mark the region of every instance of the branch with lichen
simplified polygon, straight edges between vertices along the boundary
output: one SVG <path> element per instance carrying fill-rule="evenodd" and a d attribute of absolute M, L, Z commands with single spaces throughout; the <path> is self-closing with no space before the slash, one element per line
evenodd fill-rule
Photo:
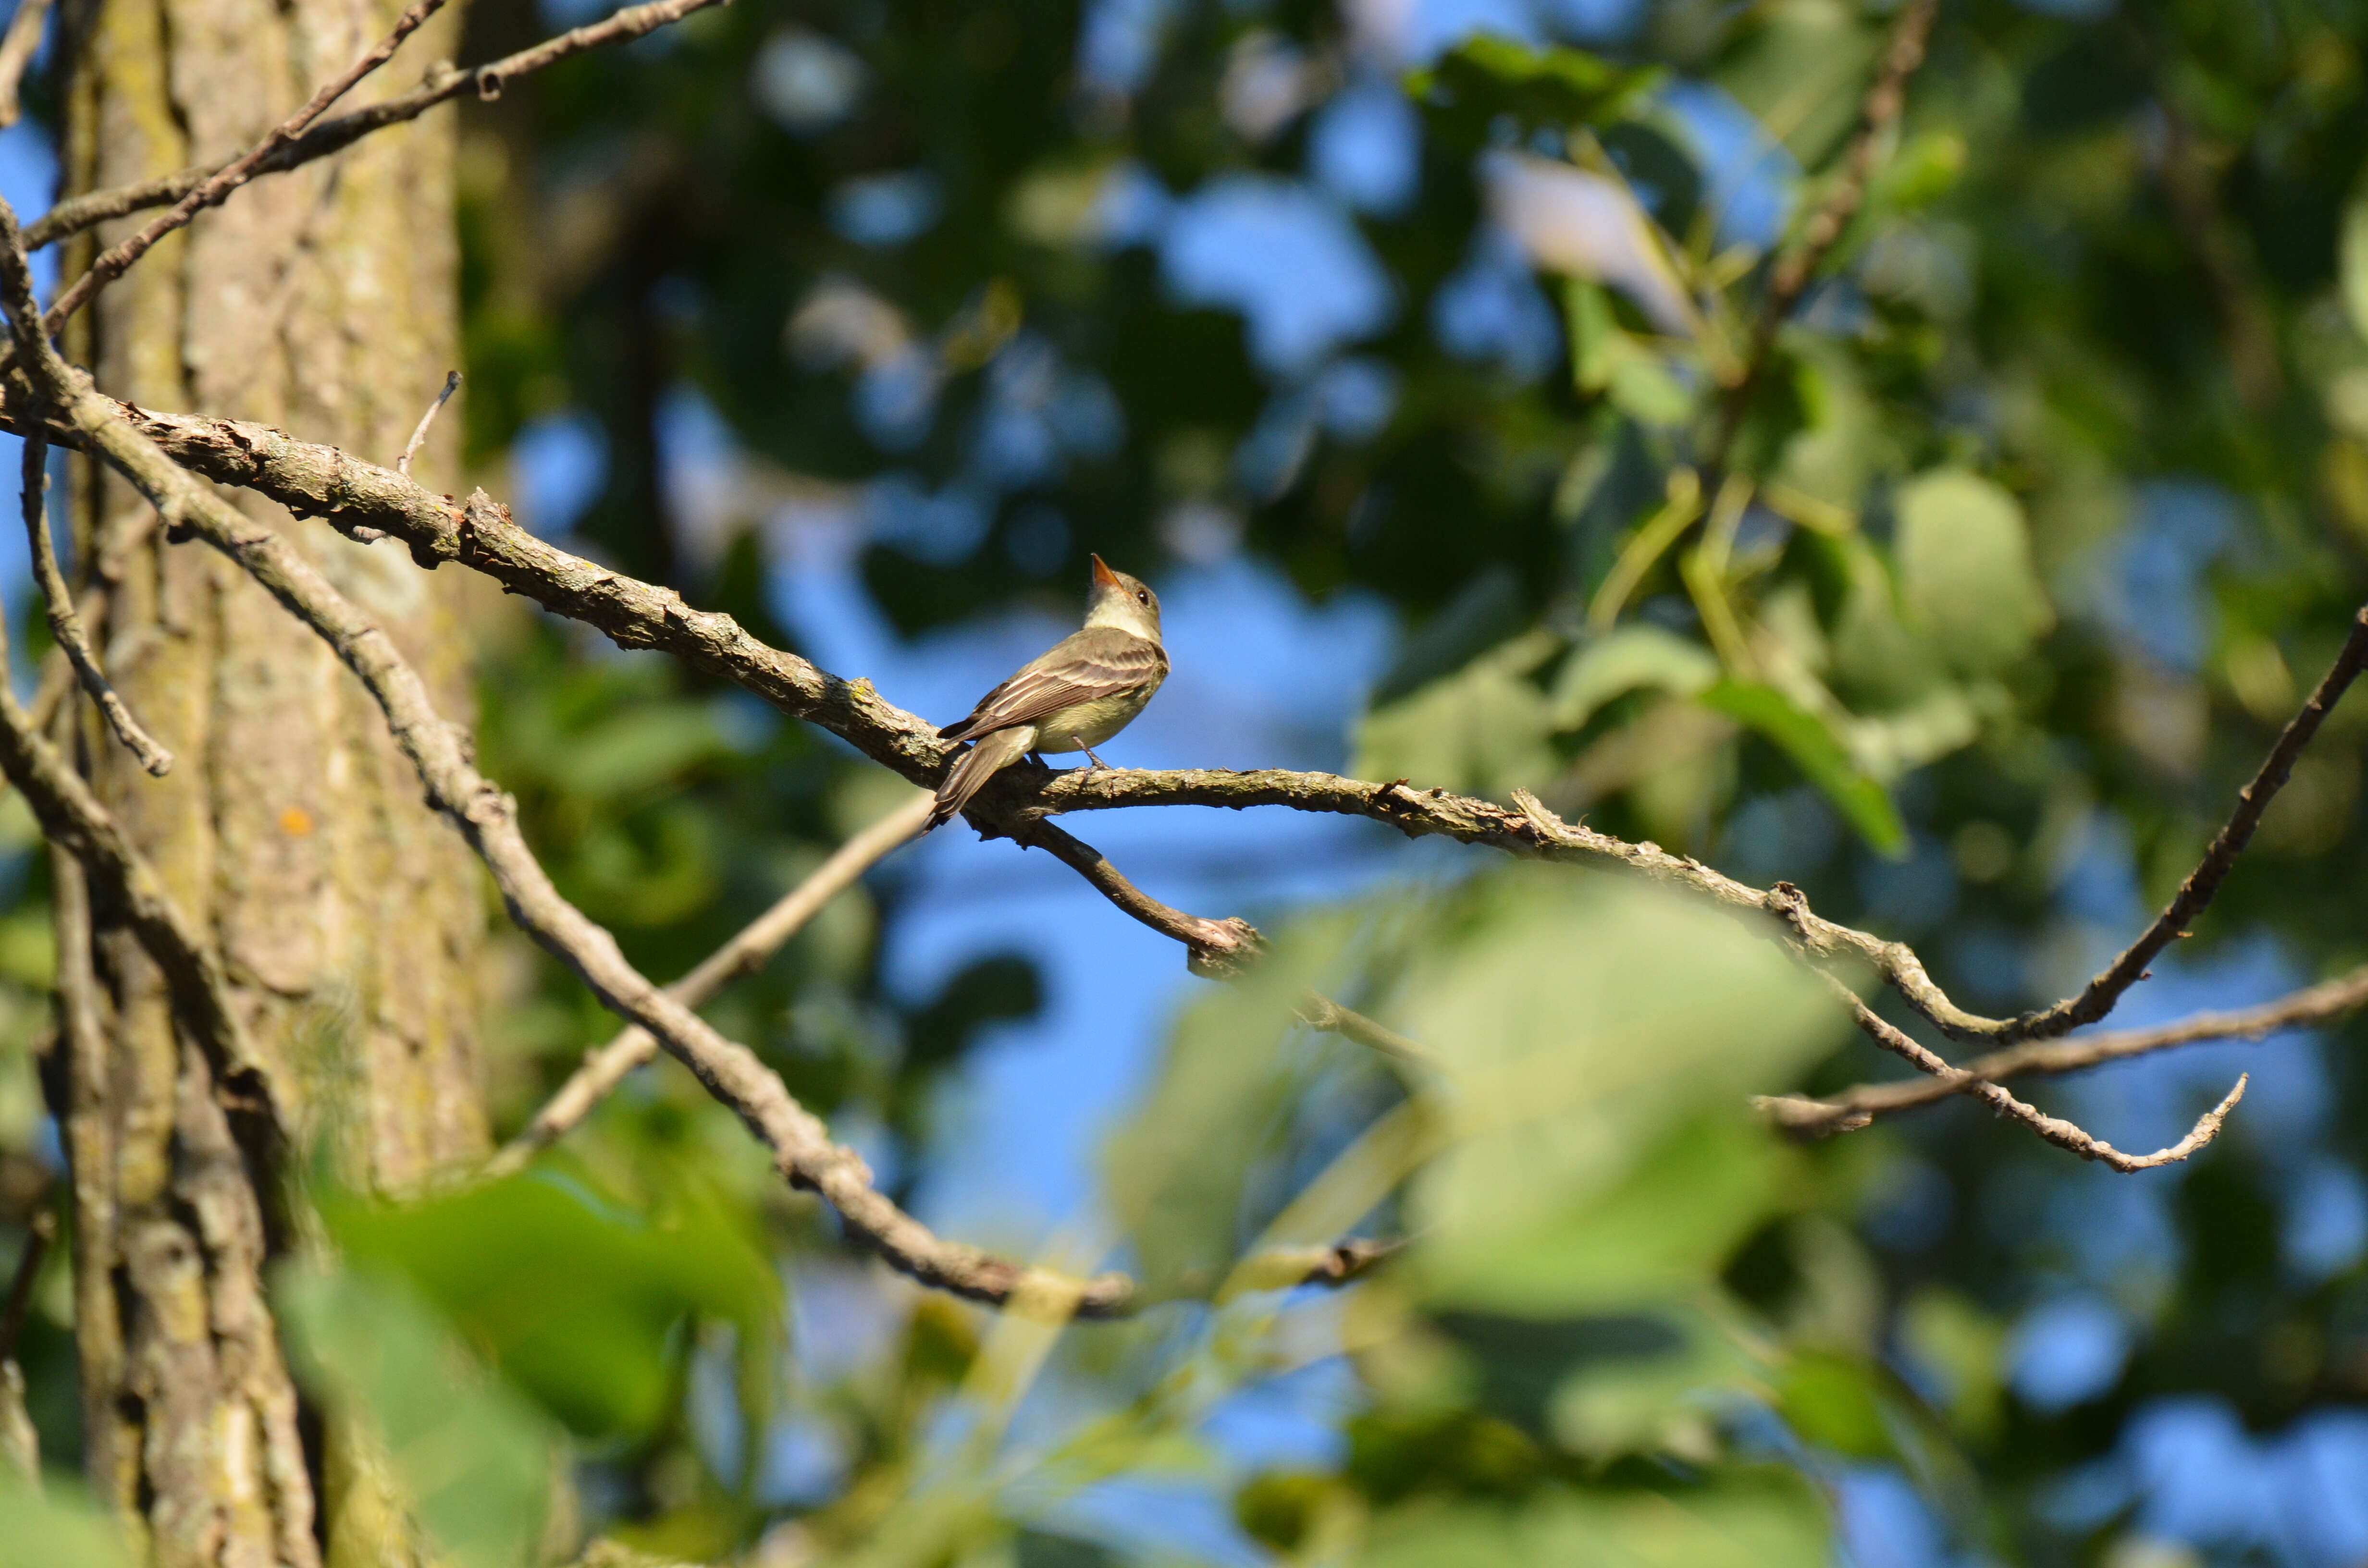
<path fill-rule="evenodd" d="M 2300 754 L 2368 657 L 2368 622 L 2357 622 L 2343 652 L 2281 736 L 2203 859 L 2150 928 L 2080 994 L 2016 1017 L 1990 1018 L 1961 1007 L 1932 980 L 1913 948 L 1820 917 L 1789 882 L 1756 889 L 1689 857 L 1564 822 L 1524 792 L 1509 806 L 1440 790 L 1289 770 L 1007 770 L 973 802 L 967 814 L 982 834 L 1052 849 L 1126 912 L 1182 943 L 1196 971 L 1221 975 L 1255 960 L 1264 942 L 1247 923 L 1195 916 L 1150 898 L 1095 851 L 1048 820 L 1061 814 L 1141 805 L 1274 806 L 1381 821 L 1412 836 L 1444 836 L 1523 857 L 1625 871 L 1761 921 L 1807 961 L 1863 963 L 1945 1036 L 1999 1046 L 2059 1035 L 2103 1016 L 2207 907 Z M 422 566 L 460 562 L 627 647 L 663 649 L 845 739 L 868 756 L 919 785 L 932 785 L 956 752 L 925 722 L 886 701 L 866 680 L 846 680 L 756 639 L 729 616 L 695 609 L 677 594 L 586 561 L 527 532 L 482 491 L 459 503 L 435 494 L 386 469 L 265 426 L 110 404 L 112 411 L 191 472 L 262 494 L 302 514 L 321 517 L 358 541 L 399 539 Z M 80 442 L 77 432 L 52 429 L 52 438 Z M 2214 1035 L 2165 1040 L 2157 1050 Z"/>

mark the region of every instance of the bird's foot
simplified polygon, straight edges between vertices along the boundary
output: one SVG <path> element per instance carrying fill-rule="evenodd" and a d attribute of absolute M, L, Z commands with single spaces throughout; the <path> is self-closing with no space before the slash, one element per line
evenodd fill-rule
<path fill-rule="evenodd" d="M 1080 747 L 1087 757 L 1091 766 L 1091 770 L 1102 770 L 1108 767 L 1090 747 Z"/>

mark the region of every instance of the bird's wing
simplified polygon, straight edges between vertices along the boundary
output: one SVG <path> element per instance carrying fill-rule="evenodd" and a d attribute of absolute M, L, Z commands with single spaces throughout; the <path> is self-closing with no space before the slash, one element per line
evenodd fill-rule
<path fill-rule="evenodd" d="M 941 739 L 959 741 L 1039 720 L 1084 701 L 1110 696 L 1165 678 L 1168 662 L 1160 644 L 1115 628 L 1095 626 L 1071 635 L 985 696 L 967 718 L 939 732 Z"/>

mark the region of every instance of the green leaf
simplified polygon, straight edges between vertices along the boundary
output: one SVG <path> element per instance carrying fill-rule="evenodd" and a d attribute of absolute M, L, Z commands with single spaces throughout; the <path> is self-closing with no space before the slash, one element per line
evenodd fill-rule
<path fill-rule="evenodd" d="M 1584 726 L 1605 703 L 1635 688 L 1652 688 L 1691 698 L 1716 683 L 1721 669 L 1715 655 L 1699 644 L 1648 622 L 1623 626 L 1581 650 L 1565 663 L 1551 691 L 1552 717 L 1557 729 L 1575 730 Z"/>
<path fill-rule="evenodd" d="M 59 1477 L 47 1477 L 44 1493 L 32 1492 L 13 1470 L 0 1464 L 0 1568 L 131 1568 L 133 1560 L 106 1513 L 84 1498 L 76 1487 Z"/>
<path fill-rule="evenodd" d="M 610 800 L 644 793 L 675 778 L 712 757 L 729 753 L 730 747 L 708 706 L 678 700 L 639 704 L 567 739 L 565 766 L 555 774 L 555 781 L 571 791 L 598 800 Z"/>
<path fill-rule="evenodd" d="M 1219 1283 L 1253 1223 L 1243 1208 L 1256 1165 L 1278 1147 L 1286 1101 L 1304 1065 L 1283 1045 L 1298 1024 L 1293 1008 L 1304 988 L 1326 979 L 1354 929 L 1346 916 L 1304 918 L 1275 935 L 1271 950 L 1254 971 L 1233 984 L 1210 989 L 1185 1012 L 1171 1036 L 1154 1088 L 1141 1109 L 1109 1142 L 1104 1160 L 1110 1210 L 1134 1245 L 1143 1277 L 1155 1290 L 1201 1292 Z"/>
<path fill-rule="evenodd" d="M 1610 290 L 1596 281 L 1575 278 L 1566 279 L 1564 292 L 1565 322 L 1571 337 L 1574 382 L 1581 392 L 1605 395 L 1612 406 L 1645 426 L 1667 428 L 1682 424 L 1694 413 L 1695 398 L 1679 381 L 1662 350 L 1623 327 L 1611 309 Z M 1668 298 L 1683 300 L 1683 290 L 1672 275 L 1665 287 Z"/>
<path fill-rule="evenodd" d="M 1976 1444 L 1994 1437 L 2003 1418 L 2003 1352 L 2007 1335 L 2004 1325 L 1964 1295 L 1933 1285 L 1913 1295 L 1899 1313 L 1902 1349 L 1925 1371 L 1939 1381 L 1941 1390 L 1939 1404 L 1953 1431 Z"/>
<path fill-rule="evenodd" d="M 1630 1310 L 1684 1296 L 1711 1282 L 1732 1251 L 1770 1211 L 1786 1200 L 1787 1178 L 1798 1157 L 1748 1120 L 1738 1104 L 1711 1108 L 1658 1142 L 1608 1192 L 1571 1191 L 1568 1210 L 1533 1213 L 1515 1242 L 1476 1245 L 1453 1236 L 1424 1253 L 1421 1273 L 1429 1298 L 1441 1303 L 1539 1316 Z"/>
<path fill-rule="evenodd" d="M 2343 305 L 2356 331 L 2368 337 L 2368 179 L 2363 179 L 2354 189 L 2343 213 L 2340 240 L 2339 273 Z"/>
<path fill-rule="evenodd" d="M 1772 1398 L 1767 1372 L 1731 1330 L 1699 1312 L 1682 1310 L 1657 1314 L 1650 1321 L 1670 1331 L 1668 1339 L 1642 1354 L 1592 1358 L 1565 1376 L 1553 1392 L 1546 1420 L 1559 1443 L 1572 1452 L 1600 1461 L 1627 1453 L 1662 1451 L 1700 1461 L 1717 1446 L 1713 1422 L 1739 1398 Z"/>
<path fill-rule="evenodd" d="M 1798 1355 L 1782 1378 L 1778 1410 L 1804 1440 L 1852 1458 L 1872 1459 L 1891 1456 L 1896 1450 L 1884 1406 L 1887 1398 L 1879 1386 L 1879 1373 L 1856 1359 L 1818 1352 Z"/>
<path fill-rule="evenodd" d="M 672 1392 L 672 1329 L 689 1313 L 730 1320 L 739 1330 L 744 1357 L 762 1359 L 780 1333 L 780 1290 L 765 1249 L 747 1223 L 694 1180 L 685 1183 L 655 1218 L 605 1200 L 585 1185 L 546 1164 L 517 1176 L 407 1204 L 381 1204 L 341 1197 L 324 1205 L 324 1218 L 345 1256 L 405 1278 L 488 1352 L 504 1374 L 576 1430 L 590 1436 L 649 1432 L 664 1415 Z"/>
<path fill-rule="evenodd" d="M 1426 1238 L 1401 1275 L 1440 1301 L 1530 1315 L 1598 1308 L 1692 1280 L 1768 1203 L 1777 1157 L 1764 1131 L 1748 1126 L 1679 1137 L 1677 1128 L 1726 1116 L 1754 1088 L 1772 1086 L 1827 1044 L 1838 1019 L 1819 988 L 1772 948 L 1716 914 L 1658 892 L 1554 870 L 1501 872 L 1457 891 L 1411 938 L 1394 1017 L 1439 1058 L 1452 1079 L 1452 1144 L 1418 1176 L 1409 1194 L 1410 1227 Z M 1668 1235 L 1655 1234 L 1650 1211 L 1666 1203 Z"/>
<path fill-rule="evenodd" d="M 1598 55 L 1565 47 L 1534 48 L 1506 38 L 1480 32 L 1444 55 L 1430 69 L 1410 74 L 1406 88 L 1417 101 L 1432 104 L 1451 139 L 1478 142 L 1491 121 L 1508 116 L 1531 128 L 1564 129 L 1580 125 L 1608 125 L 1624 118 L 1667 78 L 1664 69 L 1618 66 Z"/>
<path fill-rule="evenodd" d="M 1560 768 L 1549 739 L 1554 722 L 1545 696 L 1528 674 L 1560 644 L 1548 634 L 1535 631 L 1484 654 L 1459 671 L 1367 715 L 1358 731 L 1355 767 L 1361 775 L 1380 780 L 1408 778 L 1418 788 L 1440 787 L 1464 793 L 1502 795 L 1516 788 L 1543 789 Z"/>
<path fill-rule="evenodd" d="M 2032 564 L 2028 529 L 2021 506 L 2008 492 L 1985 478 L 1959 470 L 1937 470 L 1912 480 L 1898 493 L 1896 546 L 1904 603 L 1930 631 L 1938 649 L 1952 666 L 1968 674 L 1991 674 L 2022 654 L 2052 622 L 2052 612 Z"/>
<path fill-rule="evenodd" d="M 531 1405 L 492 1379 L 461 1350 L 450 1324 L 401 1278 L 377 1270 L 290 1267 L 279 1272 L 275 1295 L 300 1373 L 311 1388 L 349 1419 L 367 1424 L 403 1483 L 417 1521 L 437 1544 L 463 1568 L 518 1568 L 538 1541 L 552 1484 L 556 1433 Z"/>
<path fill-rule="evenodd" d="M 1896 858 L 1906 852 L 1907 832 L 1884 788 L 1863 771 L 1825 721 L 1764 683 L 1726 679 L 1700 695 L 1702 704 L 1748 725 L 1782 749 L 1808 780 L 1826 795 L 1863 840 L 1882 854 Z"/>
<path fill-rule="evenodd" d="M 1863 81 L 1881 44 L 1882 34 L 1863 22 L 1861 7 L 1834 0 L 1770 0 L 1748 8 L 1746 28 L 1713 73 L 1713 80 L 1726 90 L 1807 167 L 1817 167 L 1857 120 Z"/>
<path fill-rule="evenodd" d="M 1372 1522 L 1360 1562 L 1367 1568 L 1472 1568 L 1480 1564 L 1551 1564 L 1553 1568 L 1825 1568 L 1831 1551 L 1824 1506 L 1804 1479 L 1779 1472 L 1744 1472 L 1723 1476 L 1715 1483 L 1680 1491 L 1603 1490 L 1543 1494 L 1535 1503 L 1517 1507 L 1420 1502 L 1391 1510 Z"/>

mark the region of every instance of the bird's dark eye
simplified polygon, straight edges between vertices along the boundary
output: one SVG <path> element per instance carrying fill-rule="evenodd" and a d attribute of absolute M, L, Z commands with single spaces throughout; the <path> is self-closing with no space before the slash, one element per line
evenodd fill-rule
<path fill-rule="evenodd" d="M 1137 593 L 1136 597 L 1140 603 L 1146 605 L 1150 602 L 1150 597 L 1147 590 L 1142 590 Z"/>

